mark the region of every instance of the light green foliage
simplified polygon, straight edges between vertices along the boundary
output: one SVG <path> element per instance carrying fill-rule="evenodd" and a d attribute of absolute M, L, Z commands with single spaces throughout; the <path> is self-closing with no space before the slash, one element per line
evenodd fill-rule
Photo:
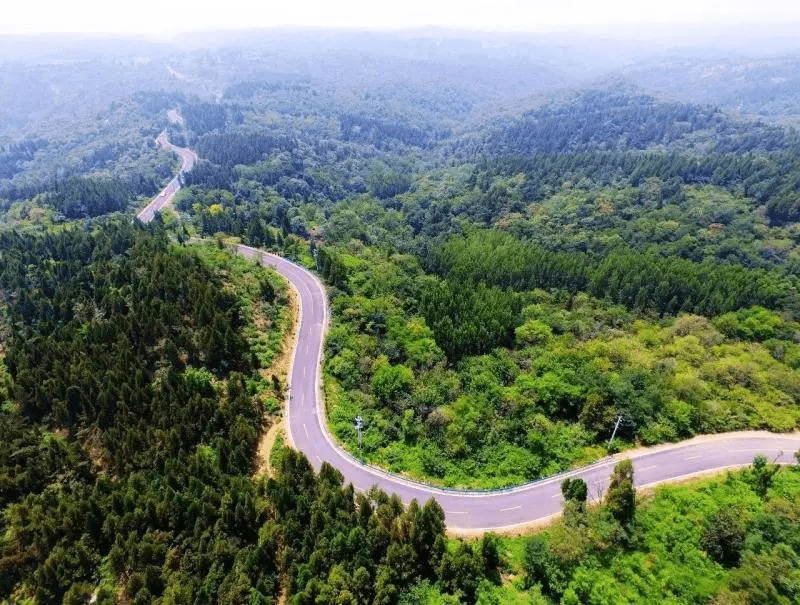
<path fill-rule="evenodd" d="M 380 404 L 384 405 L 388 404 L 401 405 L 397 400 L 403 395 L 408 393 L 413 385 L 413 375 L 410 369 L 402 365 L 391 365 L 385 359 L 382 363 L 379 359 L 378 367 L 373 374 L 371 383 L 373 393 Z"/>
<path fill-rule="evenodd" d="M 622 186 L 617 187 L 599 186 L 588 181 L 577 187 L 570 181 L 538 203 L 527 206 L 524 212 L 513 215 L 499 224 L 510 231 L 523 234 L 551 249 L 565 249 L 577 243 L 595 252 L 606 251 L 624 242 L 641 250 L 656 248 L 666 254 L 691 258 L 698 261 L 708 258 L 745 259 L 750 266 L 768 266 L 770 261 L 789 259 L 795 247 L 787 241 L 789 230 L 779 226 L 769 226 L 767 221 L 755 211 L 752 202 L 746 198 L 713 186 L 681 186 L 681 195 L 665 201 L 652 197 L 654 180 L 648 179 L 640 187 Z M 592 220 L 578 220 L 588 214 Z"/>
<path fill-rule="evenodd" d="M 541 320 L 531 319 L 515 329 L 515 333 L 516 339 L 519 344 L 524 346 L 539 345 L 545 344 L 552 336 L 552 330 L 550 326 Z"/>
<path fill-rule="evenodd" d="M 763 344 L 725 335 L 708 318 L 686 314 L 656 322 L 581 293 L 535 290 L 525 293 L 516 324 L 516 347 L 463 358 L 456 364 L 445 357 L 427 320 L 414 313 L 420 294 L 444 287 L 442 281 L 422 273 L 414 259 L 405 255 L 388 255 L 359 244 L 330 249 L 347 269 L 349 294 L 338 294 L 333 301 L 333 322 L 327 342 L 327 373 L 340 386 L 331 388 L 330 415 L 334 433 L 355 451 L 354 416 L 366 419 L 362 455 L 372 462 L 445 484 L 490 487 L 524 482 L 601 456 L 618 416 L 624 416 L 614 444 L 655 443 L 682 439 L 696 434 L 753 427 L 787 431 L 797 426 L 799 418 L 800 377 L 773 353 L 780 347 L 789 352 L 795 328 L 792 322 L 775 323 L 775 313 L 756 308 L 739 312 L 776 327 Z"/>
<path fill-rule="evenodd" d="M 766 503 L 762 500 L 748 470 L 682 487 L 663 486 L 636 507 L 636 532 L 631 541 L 621 545 L 614 540 L 618 533 L 608 511 L 603 507 L 590 507 L 582 524 L 575 525 L 567 518 L 553 527 L 529 538 L 500 538 L 500 550 L 512 553 L 505 564 L 511 573 L 525 573 L 525 585 L 505 585 L 504 590 L 512 591 L 520 598 L 536 599 L 539 590 L 556 602 L 588 605 L 627 603 L 631 604 L 660 602 L 677 603 L 792 603 L 797 597 L 797 579 L 800 572 L 800 474 L 795 468 L 776 475 Z M 735 547 L 727 553 L 742 555 L 718 563 L 718 546 Z"/>

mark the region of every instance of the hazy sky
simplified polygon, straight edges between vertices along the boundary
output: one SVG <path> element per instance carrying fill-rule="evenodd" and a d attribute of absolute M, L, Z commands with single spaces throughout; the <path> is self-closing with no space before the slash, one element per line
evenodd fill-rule
<path fill-rule="evenodd" d="M 384 0 L 228 0 L 210 3 L 203 0 L 140 0 L 136 1 L 90 0 L 9 0 L 0 13 L 0 33 L 80 32 L 165 34 L 190 30 L 264 27 L 290 25 L 372 28 L 414 28 L 432 25 L 471 30 L 549 31 L 589 25 L 597 27 L 613 24 L 731 24 L 800 22 L 800 1 L 792 0 L 484 0 L 477 2 L 446 0 L 403 0 L 391 2 Z"/>

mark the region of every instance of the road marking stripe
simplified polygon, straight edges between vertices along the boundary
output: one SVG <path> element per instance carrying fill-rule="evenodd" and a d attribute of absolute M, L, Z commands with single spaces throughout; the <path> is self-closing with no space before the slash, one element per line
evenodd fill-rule
<path fill-rule="evenodd" d="M 517 510 L 522 508 L 520 504 L 519 506 L 512 507 L 501 509 L 500 508 L 500 512 L 507 512 Z"/>
<path fill-rule="evenodd" d="M 554 499 L 557 498 L 561 498 L 562 496 L 562 494 L 558 493 L 555 494 L 550 497 Z"/>
<path fill-rule="evenodd" d="M 307 428 L 305 423 L 303 423 L 303 427 L 307 438 L 310 438 L 309 435 Z"/>
<path fill-rule="evenodd" d="M 455 515 L 468 514 L 468 512 L 466 511 L 445 511 L 446 515 Z"/>
<path fill-rule="evenodd" d="M 639 472 L 641 472 L 656 468 L 657 468 L 657 465 L 653 465 L 639 469 L 636 470 Z"/>
<path fill-rule="evenodd" d="M 697 455 L 693 456 L 689 456 L 684 458 L 685 460 L 689 460 L 698 459 L 704 457 L 701 455 Z"/>

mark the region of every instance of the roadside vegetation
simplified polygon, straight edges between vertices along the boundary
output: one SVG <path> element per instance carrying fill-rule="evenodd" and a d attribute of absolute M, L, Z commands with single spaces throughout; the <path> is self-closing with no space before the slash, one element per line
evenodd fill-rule
<path fill-rule="evenodd" d="M 332 431 L 354 452 L 370 461 L 423 479 L 452 486 L 495 487 L 526 482 L 605 455 L 607 442 L 618 418 L 622 418 L 615 443 L 620 447 L 675 441 L 701 434 L 753 428 L 791 432 L 800 421 L 798 367 L 798 324 L 778 312 L 753 305 L 710 318 L 686 313 L 662 317 L 583 294 L 556 288 L 523 290 L 486 285 L 491 279 L 502 281 L 507 259 L 520 257 L 512 237 L 476 232 L 444 247 L 438 254 L 454 266 L 443 278 L 425 273 L 415 258 L 356 245 L 329 250 L 321 255 L 335 275 L 339 266 L 348 278 L 333 290 L 332 314 L 334 319 L 326 344 L 326 393 Z M 359 414 L 364 418 L 363 444 L 359 450 L 352 419 Z M 486 280 L 471 277 L 486 266 Z M 513 249 L 508 254 L 498 241 Z"/>
<path fill-rule="evenodd" d="M 628 480 L 632 472 L 621 463 L 612 474 L 612 485 L 600 504 L 585 504 L 586 485 L 561 484 L 565 500 L 564 515 L 556 524 L 531 536 L 511 537 L 488 534 L 478 541 L 457 542 L 450 547 L 455 550 L 469 546 L 484 553 L 487 574 L 477 582 L 475 602 L 502 605 L 524 603 L 543 605 L 552 603 L 594 605 L 637 603 L 768 603 L 788 605 L 800 598 L 798 587 L 800 466 L 778 468 L 760 456 L 749 469 L 679 486 L 660 486 L 651 494 L 632 496 Z M 408 590 L 399 602 L 434 605 L 458 602 L 434 585 L 423 582 Z"/>
<path fill-rule="evenodd" d="M 200 234 L 230 233 L 253 245 L 280 251 L 319 271 L 329 284 L 333 322 L 326 346 L 326 394 L 332 432 L 353 453 L 375 464 L 437 484 L 462 487 L 497 487 L 525 482 L 586 462 L 607 454 L 606 444 L 620 420 L 614 448 L 670 442 L 698 434 L 753 428 L 788 432 L 797 427 L 799 384 L 796 224 L 770 213 L 768 206 L 793 188 L 791 171 L 779 182 L 771 158 L 777 163 L 799 143 L 793 131 L 734 121 L 705 107 L 662 103 L 648 97 L 610 90 L 579 94 L 563 105 L 505 121 L 486 132 L 482 147 L 466 143 L 471 138 L 446 143 L 464 159 L 442 164 L 444 144 L 425 143 L 383 123 L 365 122 L 373 129 L 370 138 L 352 135 L 353 114 L 344 130 L 327 132 L 326 145 L 313 142 L 321 127 L 317 121 L 258 137 L 246 129 L 260 123 L 256 108 L 267 99 L 252 97 L 242 123 L 232 125 L 235 104 L 196 108 L 188 140 L 215 142 L 175 204 Z M 622 143 L 590 118 L 597 113 L 628 119 L 637 139 Z M 428 165 L 414 168 L 403 159 L 425 151 Z M 363 443 L 359 449 L 353 418 L 364 418 Z M 667 117 L 679 115 L 691 125 L 670 130 Z M 214 123 L 226 136 L 205 133 Z M 312 97 L 308 110 L 321 111 Z"/>

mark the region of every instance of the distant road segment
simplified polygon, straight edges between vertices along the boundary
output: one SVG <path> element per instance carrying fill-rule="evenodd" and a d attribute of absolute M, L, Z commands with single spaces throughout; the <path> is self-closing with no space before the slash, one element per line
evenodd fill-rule
<path fill-rule="evenodd" d="M 182 161 L 182 166 L 178 173 L 168 184 L 137 216 L 142 222 L 150 222 L 153 218 L 155 213 L 171 202 L 177 192 L 180 188 L 180 179 L 181 175 L 190 170 L 198 159 L 196 153 L 189 149 L 178 147 L 170 143 L 165 132 L 163 132 L 157 137 L 156 141 L 162 148 L 173 151 L 181 157 Z"/>

